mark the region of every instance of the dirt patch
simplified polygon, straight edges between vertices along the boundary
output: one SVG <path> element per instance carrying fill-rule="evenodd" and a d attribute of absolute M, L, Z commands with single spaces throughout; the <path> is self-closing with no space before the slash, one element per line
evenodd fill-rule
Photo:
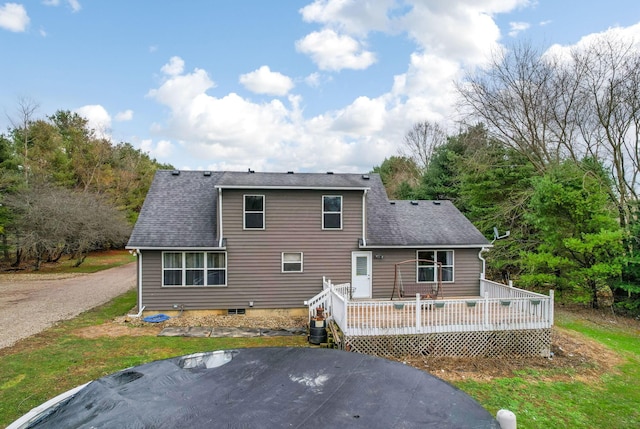
<path fill-rule="evenodd" d="M 540 381 L 578 381 L 597 383 L 603 373 L 613 373 L 622 362 L 622 357 L 603 345 L 570 330 L 554 327 L 552 333 L 552 357 L 548 358 L 539 357 L 508 359 L 480 358 L 440 358 L 424 356 L 409 356 L 396 360 L 426 371 L 450 382 L 469 380 L 484 381 L 500 378 L 519 376 Z M 135 318 L 124 316 L 102 325 L 79 329 L 74 334 L 87 338 L 127 336 L 155 336 L 165 327 L 173 326 L 188 327 L 193 326 L 251 328 L 278 330 L 306 326 L 307 322 L 306 317 L 294 317 L 275 315 L 267 317 L 258 317 L 242 315 L 202 316 L 175 317 L 161 323 L 147 323 Z M 577 308 L 570 311 L 558 310 L 560 317 L 583 319 L 595 324 L 635 330 L 640 330 L 640 321 L 616 316 L 606 312 Z"/>
<path fill-rule="evenodd" d="M 493 379 L 518 376 L 532 378 L 541 381 L 572 381 L 597 382 L 602 374 L 615 372 L 615 367 L 622 363 L 622 358 L 614 352 L 597 342 L 586 338 L 574 332 L 554 327 L 552 333 L 552 348 L 553 356 L 549 358 L 537 357 L 509 359 L 477 358 L 440 358 L 420 356 L 410 356 L 398 360 L 407 364 L 434 374 L 438 377 L 451 382 L 468 380 L 479 381 L 488 381 Z"/>
<path fill-rule="evenodd" d="M 267 317 L 260 317 L 241 315 L 209 315 L 207 316 L 188 316 L 174 317 L 164 322 L 158 323 L 148 323 L 136 318 L 125 316 L 119 317 L 109 322 L 100 325 L 83 328 L 74 331 L 75 335 L 85 338 L 97 338 L 103 336 L 113 337 L 124 336 L 156 336 L 166 327 L 223 327 L 280 330 L 303 327 L 307 324 L 307 317 L 294 317 L 275 315 Z"/>

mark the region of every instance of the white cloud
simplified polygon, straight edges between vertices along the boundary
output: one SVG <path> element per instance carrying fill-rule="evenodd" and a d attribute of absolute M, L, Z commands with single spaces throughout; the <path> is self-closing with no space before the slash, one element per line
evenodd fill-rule
<path fill-rule="evenodd" d="M 184 62 L 179 56 L 175 56 L 169 59 L 169 63 L 165 64 L 160 70 L 165 74 L 171 76 L 176 76 L 180 74 L 184 71 Z"/>
<path fill-rule="evenodd" d="M 332 129 L 355 135 L 366 135 L 373 134 L 379 131 L 383 128 L 386 114 L 384 101 L 381 99 L 369 99 L 368 97 L 360 96 L 351 104 L 337 114 L 332 125 Z"/>
<path fill-rule="evenodd" d="M 129 121 L 133 119 L 133 110 L 130 109 L 116 113 L 115 120 L 121 122 L 125 121 Z"/>
<path fill-rule="evenodd" d="M 325 29 L 319 32 L 313 32 L 296 42 L 296 49 L 300 52 L 310 55 L 313 61 L 323 70 L 338 71 L 342 69 L 366 69 L 376 61 L 375 55 L 371 52 L 364 49 L 361 43 L 355 39 L 347 35 L 340 35 L 334 31 L 329 29 Z"/>
<path fill-rule="evenodd" d="M 23 5 L 16 3 L 6 3 L 2 6 L 0 6 L 0 28 L 14 32 L 24 32 L 28 26 L 30 19 Z"/>
<path fill-rule="evenodd" d="M 454 83 L 461 75 L 464 68 L 484 65 L 489 52 L 500 47 L 501 33 L 492 16 L 527 5 L 526 0 L 461 0 L 454 2 L 395 1 L 363 2 L 352 0 L 317 0 L 300 11 L 304 21 L 317 23 L 322 27 L 295 42 L 298 51 L 310 56 L 320 70 L 365 69 L 375 62 L 375 56 L 365 43 L 373 32 L 382 32 L 391 37 L 408 37 L 416 44 L 414 51 L 406 60 L 406 71 L 381 82 L 378 93 L 357 97 L 341 106 L 310 117 L 304 116 L 302 96 L 280 89 L 288 98 L 259 104 L 232 92 L 214 95 L 209 93 L 216 84 L 206 71 L 198 68 L 186 73 L 183 60 L 175 56 L 163 69 L 163 81 L 147 95 L 170 110 L 165 122 L 153 125 L 153 131 L 174 143 L 174 155 L 187 152 L 209 170 L 225 169 L 242 170 L 249 167 L 261 171 L 337 171 L 348 172 L 367 171 L 398 151 L 398 143 L 415 122 L 425 120 L 437 121 L 448 127 L 454 121 L 456 94 Z M 259 92 L 271 87 L 272 71 L 265 66 L 240 78 L 242 83 L 255 85 L 254 91 Z M 326 74 L 316 71 L 306 76 L 295 78 L 314 88 L 329 80 L 342 78 L 337 74 Z"/>
<path fill-rule="evenodd" d="M 633 43 L 636 47 L 640 46 L 640 23 L 626 27 L 613 27 L 601 32 L 591 34 L 584 36 L 574 45 L 563 45 L 555 44 L 548 48 L 544 55 L 557 56 L 555 57 L 569 59 L 571 56 L 571 51 L 575 49 L 580 50 L 587 49 L 594 44 L 601 43 L 603 38 L 610 40 L 617 40 L 628 43 Z"/>
<path fill-rule="evenodd" d="M 320 84 L 320 79 L 321 75 L 317 72 L 315 72 L 310 74 L 304 78 L 304 82 L 309 86 L 314 88 L 319 86 Z"/>
<path fill-rule="evenodd" d="M 78 0 L 67 0 L 67 2 L 73 13 L 80 11 L 82 8 Z M 58 6 L 62 3 L 61 2 L 60 0 L 44 0 L 41 2 L 45 5 L 50 6 Z"/>
<path fill-rule="evenodd" d="M 539 26 L 544 26 L 548 25 L 552 23 L 552 20 L 547 20 L 539 22 Z"/>
<path fill-rule="evenodd" d="M 511 37 L 516 37 L 520 32 L 525 31 L 530 28 L 530 24 L 526 22 L 510 22 L 509 24 L 510 30 L 508 34 Z"/>
<path fill-rule="evenodd" d="M 95 130 L 97 137 L 102 138 L 110 139 L 111 126 L 112 118 L 104 107 L 100 105 L 85 105 L 75 110 L 79 115 L 87 119 L 89 128 Z"/>
<path fill-rule="evenodd" d="M 160 140 L 154 145 L 152 140 L 148 139 L 140 141 L 140 149 L 144 152 L 149 154 L 152 158 L 161 159 L 167 159 L 171 156 L 173 152 L 174 146 L 170 141 L 166 140 Z"/>
<path fill-rule="evenodd" d="M 71 8 L 73 12 L 77 12 L 81 10 L 82 7 L 81 6 L 78 0 L 68 0 L 68 3 Z"/>
<path fill-rule="evenodd" d="M 315 1 L 299 10 L 304 20 L 308 22 L 316 22 L 331 26 L 349 34 L 365 34 L 371 31 L 384 31 L 388 29 L 388 11 L 392 10 L 396 7 L 395 0 L 379 0 L 375 1 L 347 0 L 332 1 L 328 0 L 315 0 Z"/>
<path fill-rule="evenodd" d="M 261 66 L 260 68 L 252 72 L 240 76 L 239 81 L 246 88 L 254 93 L 281 96 L 286 95 L 294 86 L 293 81 L 288 77 L 278 72 L 272 72 L 268 66 Z"/>

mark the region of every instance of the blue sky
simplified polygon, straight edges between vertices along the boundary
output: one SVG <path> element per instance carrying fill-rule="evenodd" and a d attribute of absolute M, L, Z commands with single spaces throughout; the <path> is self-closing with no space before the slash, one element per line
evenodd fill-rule
<path fill-rule="evenodd" d="M 404 134 L 415 122 L 429 120 L 456 129 L 454 81 L 465 71 L 481 66 L 491 50 L 524 40 L 544 49 L 554 44 L 570 48 L 591 34 L 612 31 L 640 40 L 640 2 L 629 0 L 598 2 L 543 0 L 383 0 L 193 1 L 55 0 L 0 0 L 0 52 L 4 62 L 0 70 L 0 130 L 6 130 L 21 98 L 38 102 L 37 116 L 44 117 L 58 110 L 73 110 L 86 117 L 97 131 L 115 142 L 128 141 L 160 161 L 185 169 L 323 172 L 365 172 L 398 152 Z"/>

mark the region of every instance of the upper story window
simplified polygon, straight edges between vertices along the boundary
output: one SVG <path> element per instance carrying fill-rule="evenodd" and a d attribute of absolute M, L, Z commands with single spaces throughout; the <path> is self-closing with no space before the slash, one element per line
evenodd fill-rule
<path fill-rule="evenodd" d="M 429 250 L 427 251 L 417 251 L 417 282 L 434 282 L 438 281 L 447 282 L 454 282 L 454 252 L 451 250 Z M 438 269 L 438 265 L 440 265 L 441 270 Z"/>
<path fill-rule="evenodd" d="M 243 212 L 243 229 L 265 229 L 265 199 L 264 195 L 244 195 Z"/>
<path fill-rule="evenodd" d="M 342 196 L 323 196 L 322 213 L 322 229 L 342 229 Z"/>
<path fill-rule="evenodd" d="M 282 252 L 282 272 L 303 272 L 303 254 L 300 252 L 294 252 L 290 253 L 286 252 Z"/>
<path fill-rule="evenodd" d="M 226 286 L 226 253 L 222 252 L 163 252 L 163 286 Z"/>

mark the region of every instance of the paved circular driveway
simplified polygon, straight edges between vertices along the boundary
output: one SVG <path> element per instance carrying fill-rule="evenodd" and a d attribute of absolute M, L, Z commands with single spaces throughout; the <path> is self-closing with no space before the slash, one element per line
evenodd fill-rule
<path fill-rule="evenodd" d="M 58 321 L 72 318 L 85 311 L 102 304 L 135 287 L 136 283 L 136 262 L 91 274 L 84 274 L 67 277 L 40 275 L 0 275 L 0 348 L 11 346 L 17 341 L 40 332 Z"/>

